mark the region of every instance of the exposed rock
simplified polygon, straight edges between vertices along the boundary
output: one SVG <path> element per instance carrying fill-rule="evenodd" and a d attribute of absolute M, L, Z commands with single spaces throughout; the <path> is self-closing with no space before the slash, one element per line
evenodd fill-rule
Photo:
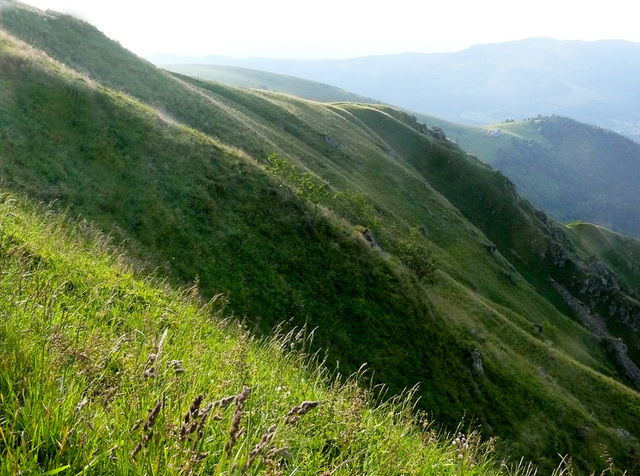
<path fill-rule="evenodd" d="M 473 367 L 476 372 L 480 374 L 484 374 L 483 363 L 483 359 L 479 349 L 475 348 L 471 353 L 472 354 L 473 362 Z"/>
<path fill-rule="evenodd" d="M 610 341 L 610 346 L 616 356 L 618 362 L 625 374 L 633 383 L 635 387 L 640 389 L 640 368 L 627 356 L 627 347 L 620 338 Z"/>
<path fill-rule="evenodd" d="M 428 126 L 430 127 L 426 127 L 426 129 L 425 133 L 438 140 L 442 140 L 443 141 L 447 140 L 446 134 L 445 133 L 441 128 L 433 126 Z"/>
<path fill-rule="evenodd" d="M 326 142 L 332 147 L 337 149 L 341 149 L 341 145 L 340 144 L 337 140 L 325 133 L 322 134 Z"/>
<path fill-rule="evenodd" d="M 615 355 L 617 363 L 627 377 L 637 389 L 640 389 L 640 368 L 627 356 L 627 347 L 622 340 L 611 335 L 607 328 L 603 319 L 596 313 L 590 312 L 589 308 L 572 295 L 564 288 L 552 280 L 553 285 L 567 303 L 576 313 L 581 320 L 584 326 L 595 334 L 599 336 L 607 339 L 609 348 Z"/>
<path fill-rule="evenodd" d="M 576 314 L 584 326 L 589 330 L 595 334 L 602 337 L 609 337 L 610 334 L 603 319 L 599 315 L 591 313 L 590 309 L 579 300 L 569 293 L 569 291 L 554 281 L 551 280 L 554 287 L 566 302 Z"/>
<path fill-rule="evenodd" d="M 561 244 L 554 241 L 550 241 L 547 246 L 546 250 L 542 253 L 542 258 L 550 257 L 554 265 L 559 268 L 564 268 L 569 258 L 568 252 L 566 248 Z"/>
<path fill-rule="evenodd" d="M 623 299 L 618 299 L 610 304 L 608 309 L 612 316 L 635 332 L 640 332 L 640 303 L 627 296 Z"/>
<path fill-rule="evenodd" d="M 511 272 L 507 272 L 505 271 L 504 275 L 508 278 L 512 285 L 513 284 L 518 284 L 521 278 L 520 277 L 517 273 Z"/>
<path fill-rule="evenodd" d="M 540 333 L 544 332 L 543 331 L 543 327 L 542 324 L 538 323 L 534 323 L 534 328 Z"/>
<path fill-rule="evenodd" d="M 602 262 L 598 260 L 594 260 L 587 264 L 582 263 L 578 264 L 584 273 L 575 286 L 581 296 L 588 297 L 592 303 L 598 302 L 606 305 L 608 311 L 612 317 L 635 332 L 640 332 L 640 302 L 628 289 L 624 289 L 617 276 Z"/>
<path fill-rule="evenodd" d="M 588 265 L 585 269 L 587 275 L 582 284 L 582 288 L 580 292 L 583 294 L 588 294 L 592 296 L 600 296 L 607 293 L 619 291 L 621 287 L 616 275 L 607 268 L 605 264 L 597 260 Z"/>
<path fill-rule="evenodd" d="M 365 239 L 369 242 L 372 247 L 378 251 L 383 252 L 385 251 L 382 247 L 377 241 L 373 233 L 370 229 L 366 228 L 362 233 Z"/>
<path fill-rule="evenodd" d="M 617 428 L 615 431 L 617 432 L 619 436 L 627 440 L 630 440 L 634 438 L 629 431 L 626 430 L 622 428 Z"/>
<path fill-rule="evenodd" d="M 569 259 L 569 252 L 572 246 L 561 228 L 556 225 L 542 210 L 535 210 L 535 215 L 544 226 L 551 239 L 547 244 L 546 248 L 541 257 L 543 258 L 550 257 L 554 265 L 559 268 L 563 268 Z"/>

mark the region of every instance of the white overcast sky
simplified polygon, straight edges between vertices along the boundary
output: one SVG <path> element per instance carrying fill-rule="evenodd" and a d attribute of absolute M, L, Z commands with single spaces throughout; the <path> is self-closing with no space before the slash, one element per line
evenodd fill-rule
<path fill-rule="evenodd" d="M 622 39 L 640 42 L 640 2 L 636 0 L 447 0 L 324 0 L 317 2 L 298 0 L 182 0 L 178 1 L 146 0 L 22 0 L 32 6 L 72 14 L 89 22 L 136 54 L 146 57 L 157 52 L 201 56 L 212 54 L 242 58 L 256 56 L 276 58 L 339 58 L 408 52 L 432 53 L 457 51 L 477 43 L 493 43 L 533 37 L 548 37 L 577 40 Z"/>

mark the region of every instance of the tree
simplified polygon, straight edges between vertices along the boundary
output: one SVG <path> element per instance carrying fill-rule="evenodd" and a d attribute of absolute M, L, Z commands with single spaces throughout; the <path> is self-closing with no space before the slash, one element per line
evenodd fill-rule
<path fill-rule="evenodd" d="M 437 262 L 431 250 L 425 241 L 425 239 L 417 228 L 412 228 L 408 238 L 398 240 L 395 247 L 396 255 L 404 265 L 408 269 L 414 273 L 418 280 L 423 281 L 429 281 L 433 279 L 435 271 L 438 269 Z"/>

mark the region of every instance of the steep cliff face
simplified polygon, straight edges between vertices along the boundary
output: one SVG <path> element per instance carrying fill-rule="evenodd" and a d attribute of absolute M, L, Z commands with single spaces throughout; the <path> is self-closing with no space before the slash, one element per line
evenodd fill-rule
<path fill-rule="evenodd" d="M 605 338 L 604 344 L 613 354 L 621 372 L 635 388 L 640 389 L 640 373 L 637 344 L 640 338 L 640 301 L 636 298 L 638 290 L 623 285 L 617 275 L 603 262 L 592 255 L 585 259 L 580 258 L 577 247 L 571 242 L 560 226 L 556 225 L 542 211 L 536 211 L 536 217 L 544 224 L 550 238 L 546 252 L 542 254 L 541 258 L 553 264 L 556 270 L 551 269 L 549 277 L 554 287 L 574 312 L 577 318 L 590 330 L 599 336 Z M 628 355 L 629 345 L 632 349 L 632 356 Z"/>
<path fill-rule="evenodd" d="M 414 166 L 470 220 L 480 228 L 491 241 L 493 246 L 513 264 L 520 275 L 539 291 L 553 299 L 560 296 L 567 303 L 566 291 L 580 302 L 581 312 L 586 311 L 602 324 L 588 327 L 597 334 L 622 340 L 628 349 L 628 357 L 614 359 L 627 378 L 635 372 L 628 363 L 640 364 L 640 302 L 637 298 L 640 292 L 637 280 L 627 279 L 622 283 L 617 273 L 604 261 L 595 257 L 593 247 L 589 247 L 573 232 L 553 220 L 544 212 L 536 209 L 517 195 L 514 184 L 506 177 L 482 169 L 471 161 L 458 161 L 452 153 L 442 152 L 446 157 L 446 168 L 434 158 L 414 162 Z M 623 245 L 608 249 L 611 256 L 620 257 L 626 249 L 635 249 L 638 242 L 625 236 Z M 635 269 L 638 257 L 634 255 L 623 259 L 626 268 Z M 571 306 L 578 322 L 584 322 L 575 306 Z M 487 180 L 468 180 L 482 174 L 487 174 Z M 552 283 L 560 284 L 566 292 L 560 293 Z M 607 334 L 595 331 L 603 325 L 608 329 Z M 634 386 L 635 377 L 629 382 Z"/>
<path fill-rule="evenodd" d="M 607 264 L 591 255 L 584 259 L 584 251 L 574 244 L 560 225 L 555 224 L 544 212 L 536 210 L 535 215 L 544 226 L 548 236 L 546 249 L 539 255 L 541 259 L 552 265 L 547 270 L 550 282 L 574 312 L 580 322 L 597 335 L 606 339 L 605 345 L 607 349 L 613 349 L 616 362 L 622 373 L 634 387 L 640 388 L 639 349 L 638 344 L 640 337 L 640 301 L 636 298 L 638 290 L 622 284 L 616 273 L 609 268 Z M 629 346 L 632 350 L 629 356 Z"/>

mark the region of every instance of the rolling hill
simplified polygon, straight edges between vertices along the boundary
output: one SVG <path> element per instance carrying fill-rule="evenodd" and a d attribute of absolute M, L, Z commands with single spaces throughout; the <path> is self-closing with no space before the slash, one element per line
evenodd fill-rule
<path fill-rule="evenodd" d="M 560 41 L 544 37 L 497 44 L 477 45 L 456 53 L 432 54 L 407 54 L 336 60 L 309 61 L 254 58 L 242 60 L 222 57 L 200 58 L 179 58 L 153 57 L 155 64 L 198 63 L 212 63 L 229 66 L 238 66 L 294 76 L 329 84 L 411 110 L 440 117 L 455 122 L 472 125 L 496 123 L 512 118 L 518 120 L 539 115 L 562 115 L 612 130 L 638 141 L 640 137 L 638 109 L 639 88 L 636 79 L 640 73 L 640 44 L 621 41 Z"/>
<path fill-rule="evenodd" d="M 44 201 L 112 237 L 140 270 L 152 271 L 169 286 L 188 286 L 207 301 L 223 292 L 229 314 L 244 322 L 255 335 L 269 335 L 276 326 L 313 328 L 312 351 L 320 351 L 331 368 L 350 375 L 367 362 L 372 384 L 384 383 L 392 394 L 419 383 L 417 405 L 447 431 L 456 431 L 465 416 L 487 437 L 496 436 L 499 457 L 532 459 L 543 471 L 557 467 L 560 455 L 570 454 L 576 469 L 599 472 L 608 466 L 602 447 L 619 467 L 635 472 L 640 464 L 637 324 L 640 311 L 634 239 L 595 240 L 588 225 L 566 228 L 554 222 L 518 195 L 512 182 L 402 111 L 386 106 L 347 102 L 319 103 L 269 91 L 252 90 L 169 74 L 138 58 L 82 21 L 4 0 L 0 26 L 0 168 L 3 190 L 32 201 Z M 240 364 L 233 377 L 238 385 L 253 383 Z M 18 386 L 18 377 L 4 376 L 5 381 Z M 2 425 L 14 425 L 13 416 L 2 420 Z M 112 302 L 120 303 L 120 295 L 114 291 Z M 152 312 L 147 320 L 163 319 Z"/>
<path fill-rule="evenodd" d="M 581 220 L 600 225 L 618 232 L 640 237 L 640 203 L 636 190 L 639 177 L 640 145 L 620 135 L 599 127 L 585 124 L 560 116 L 539 116 L 521 121 L 509 121 L 483 126 L 468 126 L 408 111 L 425 123 L 441 129 L 462 148 L 501 171 L 515 183 L 519 193 L 557 220 L 566 223 Z M 380 102 L 356 96 L 320 83 L 272 73 L 228 66 L 176 64 L 165 66 L 169 71 L 238 86 L 272 90 L 308 99 L 327 102 L 347 100 L 375 104 Z"/>
<path fill-rule="evenodd" d="M 351 93 L 337 87 L 285 75 L 245 68 L 205 64 L 201 65 L 187 65 L 178 64 L 162 66 L 163 68 L 175 73 L 223 83 L 235 86 L 256 89 L 271 90 L 288 94 L 314 101 L 327 102 L 336 102 L 341 101 L 371 103 L 380 103 L 378 101 Z"/>
<path fill-rule="evenodd" d="M 445 130 L 449 136 L 463 148 L 507 175 L 517 185 L 519 192 L 559 221 L 566 223 L 581 220 L 594 223 L 628 235 L 640 237 L 640 198 L 637 193 L 637 184 L 640 177 L 640 144 L 610 131 L 558 116 L 545 117 L 541 116 L 523 121 L 517 121 L 472 128 L 433 121 Z"/>

